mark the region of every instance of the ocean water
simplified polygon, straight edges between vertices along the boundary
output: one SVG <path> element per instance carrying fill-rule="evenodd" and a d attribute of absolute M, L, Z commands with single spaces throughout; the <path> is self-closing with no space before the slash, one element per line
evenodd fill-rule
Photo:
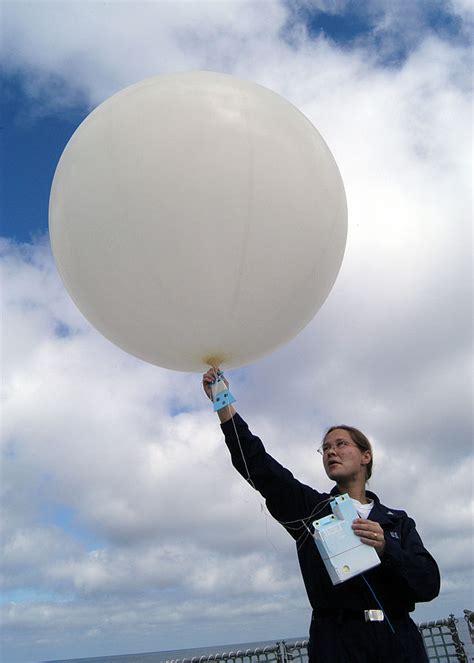
<path fill-rule="evenodd" d="M 275 639 L 271 641 L 233 644 L 229 645 L 217 645 L 210 647 L 195 648 L 130 654 L 68 659 L 57 659 L 53 661 L 45 661 L 41 663 L 164 663 L 179 659 L 189 658 L 227 652 L 257 648 L 276 644 Z M 306 638 L 295 638 L 288 639 L 284 640 L 289 644 L 298 640 L 301 641 Z"/>

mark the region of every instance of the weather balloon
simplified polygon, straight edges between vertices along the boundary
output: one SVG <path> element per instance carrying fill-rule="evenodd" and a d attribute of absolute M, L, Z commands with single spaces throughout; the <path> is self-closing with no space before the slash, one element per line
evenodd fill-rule
<path fill-rule="evenodd" d="M 334 159 L 317 130 L 299 110 L 281 96 L 257 84 L 214 72 L 192 72 L 154 77 L 125 88 L 98 106 L 80 125 L 68 143 L 57 166 L 50 197 L 50 234 L 54 257 L 65 286 L 81 312 L 105 337 L 127 352 L 153 364 L 176 370 L 201 371 L 211 362 L 227 368 L 247 364 L 289 341 L 311 320 L 330 292 L 342 262 L 347 230 L 347 212 L 343 183 Z"/>

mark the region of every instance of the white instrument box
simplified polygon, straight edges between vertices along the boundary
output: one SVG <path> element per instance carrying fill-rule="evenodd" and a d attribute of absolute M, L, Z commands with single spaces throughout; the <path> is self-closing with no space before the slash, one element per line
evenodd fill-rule
<path fill-rule="evenodd" d="M 374 548 L 361 542 L 359 538 L 354 533 L 351 526 L 354 520 L 359 517 L 351 499 L 347 493 L 336 497 L 330 503 L 333 513 L 319 520 L 313 521 L 315 543 L 322 558 L 333 584 L 339 584 L 380 564 L 380 560 Z"/>

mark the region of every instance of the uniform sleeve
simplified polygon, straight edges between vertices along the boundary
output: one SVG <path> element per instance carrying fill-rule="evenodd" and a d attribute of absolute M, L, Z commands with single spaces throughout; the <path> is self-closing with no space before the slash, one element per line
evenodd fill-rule
<path fill-rule="evenodd" d="M 439 595 L 440 587 L 440 573 L 436 562 L 424 546 L 416 528 L 415 521 L 404 514 L 402 522 L 400 542 L 386 535 L 386 543 L 382 563 L 385 567 L 389 568 L 401 578 L 402 578 L 412 594 L 411 598 L 416 602 L 430 601 Z"/>
<path fill-rule="evenodd" d="M 250 432 L 247 423 L 236 413 L 233 418 L 221 425 L 225 438 L 226 444 L 231 454 L 232 464 L 236 469 L 265 499 L 268 508 L 273 517 L 281 523 L 294 538 L 298 538 L 301 534 L 304 527 L 301 519 L 309 517 L 313 511 L 317 511 L 317 505 L 327 496 L 318 492 L 295 479 L 292 473 L 267 453 L 261 440 Z"/>

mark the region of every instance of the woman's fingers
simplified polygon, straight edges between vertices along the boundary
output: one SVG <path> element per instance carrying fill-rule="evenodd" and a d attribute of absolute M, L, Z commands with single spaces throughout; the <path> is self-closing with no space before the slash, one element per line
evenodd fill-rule
<path fill-rule="evenodd" d="M 216 366 L 212 366 L 211 368 L 206 371 L 203 375 L 202 380 L 204 390 L 207 396 L 211 399 L 211 386 L 218 378 L 221 373 L 220 368 Z M 228 383 L 224 377 L 224 382 L 228 388 Z"/>
<path fill-rule="evenodd" d="M 359 518 L 353 521 L 352 528 L 355 535 L 359 537 L 362 543 L 369 545 L 375 548 L 379 555 L 381 555 L 385 547 L 385 539 L 383 530 L 379 523 L 365 519 Z"/>

